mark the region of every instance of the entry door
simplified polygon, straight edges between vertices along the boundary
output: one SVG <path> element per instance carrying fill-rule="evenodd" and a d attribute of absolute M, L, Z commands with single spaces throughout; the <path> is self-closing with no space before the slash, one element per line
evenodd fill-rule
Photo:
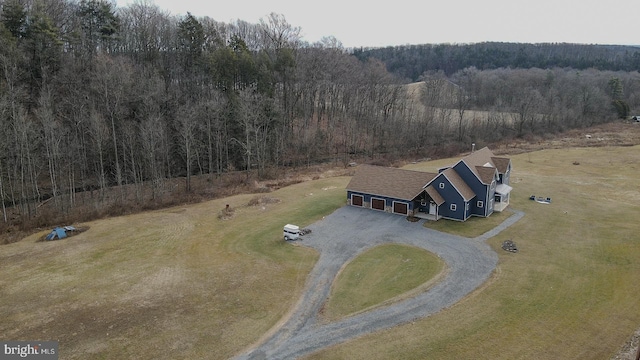
<path fill-rule="evenodd" d="M 436 204 L 434 202 L 430 202 L 429 210 L 429 214 L 432 215 L 436 215 Z"/>

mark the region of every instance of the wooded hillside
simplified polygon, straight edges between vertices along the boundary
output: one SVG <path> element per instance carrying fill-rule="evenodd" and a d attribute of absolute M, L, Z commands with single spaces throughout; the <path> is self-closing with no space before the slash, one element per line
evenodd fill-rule
<path fill-rule="evenodd" d="M 106 205 L 105 190 L 113 186 L 132 186 L 136 203 L 151 202 L 174 191 L 190 192 L 192 175 L 210 174 L 212 179 L 238 170 L 260 179 L 278 173 L 274 169 L 332 161 L 346 165 L 355 158 L 451 155 L 473 142 L 484 144 L 506 138 L 548 133 L 610 121 L 640 109 L 640 79 L 639 72 L 551 67 L 544 69 L 491 68 L 467 61 L 463 67 L 452 59 L 443 61 L 453 67 L 428 66 L 420 71 L 421 84 L 409 86 L 376 58 L 360 59 L 333 37 L 311 45 L 301 40 L 300 29 L 291 25 L 280 15 L 272 14 L 254 25 L 240 20 L 229 24 L 189 15 L 175 18 L 153 4 L 141 2 L 119 9 L 106 0 L 0 0 L 0 198 L 3 210 L 0 226 L 23 225 L 39 215 L 43 201 L 58 214 L 71 214 L 78 206 L 78 193 L 90 191 L 94 210 Z M 167 187 L 167 180 L 184 176 L 184 188 Z"/>
<path fill-rule="evenodd" d="M 412 45 L 378 48 L 362 48 L 354 50 L 353 54 L 361 60 L 375 58 L 385 62 L 389 71 L 416 82 L 425 71 L 435 70 L 442 71 L 448 75 L 472 66 L 483 70 L 503 68 L 570 68 L 582 70 L 592 68 L 613 71 L 640 71 L 640 46 L 634 46 L 557 43 L 525 44 L 515 43 L 486 42 L 474 44 L 434 44 Z"/>

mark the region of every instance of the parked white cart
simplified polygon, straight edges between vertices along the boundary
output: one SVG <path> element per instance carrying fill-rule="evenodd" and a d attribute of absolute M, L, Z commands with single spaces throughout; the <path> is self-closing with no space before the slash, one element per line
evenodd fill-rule
<path fill-rule="evenodd" d="M 287 241 L 294 240 L 298 240 L 300 237 L 305 235 L 311 233 L 311 229 L 303 228 L 305 229 L 300 229 L 299 226 L 291 224 L 286 224 L 288 225 L 285 225 L 283 230 L 284 240 Z"/>
<path fill-rule="evenodd" d="M 300 235 L 300 231 L 299 226 L 291 224 L 286 224 L 284 227 L 283 231 L 284 235 L 284 239 L 285 241 L 292 240 L 296 240 L 298 239 Z"/>

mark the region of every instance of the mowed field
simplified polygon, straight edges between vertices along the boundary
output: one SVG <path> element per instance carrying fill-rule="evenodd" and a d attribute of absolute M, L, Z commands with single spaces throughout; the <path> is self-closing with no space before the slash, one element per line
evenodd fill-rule
<path fill-rule="evenodd" d="M 289 221 L 303 226 L 318 220 L 345 203 L 343 190 L 349 178 L 341 177 L 302 183 L 267 194 L 238 196 L 199 204 L 87 223 L 88 231 L 64 240 L 36 243 L 37 235 L 0 248 L 0 340 L 59 340 L 61 359 L 223 359 L 231 357 L 258 339 L 288 313 L 299 297 L 307 276 L 318 256 L 314 250 L 285 243 L 282 239 L 282 226 Z M 219 214 L 227 205 L 234 211 L 230 219 L 219 219 Z M 269 200 L 250 207 L 249 202 L 264 195 Z"/>
<path fill-rule="evenodd" d="M 628 147 L 578 148 L 547 150 L 513 156 L 512 193 L 511 206 L 526 213 L 522 220 L 488 241 L 499 255 L 498 269 L 488 283 L 465 300 L 434 316 L 410 324 L 367 336 L 312 355 L 312 359 L 610 359 L 628 340 L 640 325 L 640 188 L 637 182 L 640 177 L 640 146 Z M 451 159 L 417 164 L 406 168 L 434 171 L 441 166 L 451 164 Z M 508 238 L 517 243 L 520 252 L 514 254 L 502 250 L 499 245 Z M 551 197 L 553 201 L 549 206 L 528 200 L 530 195 Z M 456 222 L 450 227 L 454 233 L 460 231 Z"/>
<path fill-rule="evenodd" d="M 311 249 L 282 242 L 281 228 L 286 222 L 307 226 L 345 203 L 346 176 L 305 182 L 263 195 L 278 201 L 251 206 L 247 205 L 258 195 L 244 195 L 199 204 L 87 223 L 88 231 L 72 238 L 47 243 L 35 242 L 37 235 L 0 248 L 0 338 L 14 340 L 59 340 L 61 359 L 122 359 L 231 358 L 256 342 L 287 315 L 297 301 L 318 255 Z M 499 265 L 490 281 L 463 301 L 431 317 L 353 340 L 308 356 L 315 359 L 606 359 L 615 354 L 640 325 L 640 210 L 640 146 L 545 150 L 513 156 L 512 193 L 511 206 L 526 213 L 524 218 L 488 242 L 499 255 Z M 450 159 L 411 165 L 406 168 L 433 171 L 454 161 Z M 514 254 L 499 249 L 506 238 L 515 241 L 520 251 Z M 553 198 L 551 205 L 539 204 L 528 199 L 531 194 Z M 234 211 L 231 219 L 218 219 L 218 214 L 228 203 Z M 443 231 L 461 232 L 458 225 L 449 227 L 440 225 Z"/>

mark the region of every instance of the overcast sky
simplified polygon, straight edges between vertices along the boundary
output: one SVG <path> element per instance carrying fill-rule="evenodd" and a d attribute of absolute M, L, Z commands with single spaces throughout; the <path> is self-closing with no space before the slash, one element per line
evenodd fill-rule
<path fill-rule="evenodd" d="M 197 17 L 206 16 L 227 23 L 237 19 L 255 23 L 272 12 L 284 15 L 288 23 L 301 29 L 304 40 L 313 43 L 325 36 L 334 36 L 346 47 L 377 47 L 393 45 L 439 43 L 474 43 L 488 41 L 531 43 L 552 42 L 566 42 L 570 43 L 640 45 L 640 0 L 546 0 L 530 1 L 506 0 L 388 0 L 383 2 L 355 0 L 323 0 L 319 1 L 289 0 L 237 0 L 217 1 L 195 0 L 147 0 L 176 15 L 184 15 L 188 11 Z M 118 6 L 123 6 L 137 0 L 117 0 Z"/>

